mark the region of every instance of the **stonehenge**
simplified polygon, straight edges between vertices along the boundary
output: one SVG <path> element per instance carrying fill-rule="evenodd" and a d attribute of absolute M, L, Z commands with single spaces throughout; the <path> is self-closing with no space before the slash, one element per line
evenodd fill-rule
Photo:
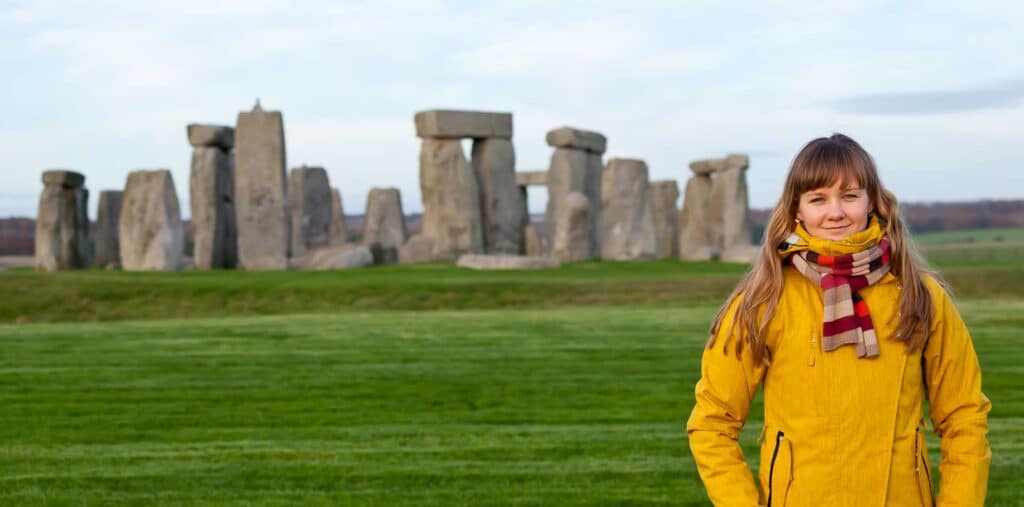
<path fill-rule="evenodd" d="M 600 256 L 603 230 L 601 226 L 602 204 L 602 156 L 606 147 L 606 138 L 600 133 L 569 127 L 561 127 L 548 132 L 546 136 L 547 144 L 555 148 L 546 180 L 548 192 L 548 201 L 545 216 L 549 231 L 554 229 L 554 225 L 561 214 L 561 209 L 566 198 L 571 192 L 579 192 L 588 198 L 590 205 L 590 216 L 591 224 L 588 236 L 587 258 Z"/>
<path fill-rule="evenodd" d="M 248 270 L 282 270 L 287 268 L 291 242 L 289 212 L 287 198 L 286 161 L 283 119 L 279 111 L 266 111 L 257 103 L 251 111 L 238 113 L 235 135 L 235 171 L 234 194 L 239 266 Z"/>
<path fill-rule="evenodd" d="M 87 214 L 88 191 L 84 188 L 85 176 L 79 173 L 66 170 L 46 170 L 41 177 L 44 187 L 40 197 L 35 232 L 35 251 L 34 266 L 37 271 L 50 271 L 86 268 L 91 264 L 91 246 L 89 242 L 89 222 Z"/>
<path fill-rule="evenodd" d="M 544 141 L 553 149 L 547 169 L 517 171 L 511 113 L 430 109 L 416 113 L 413 121 L 420 141 L 419 178 L 423 209 L 418 232 L 414 217 L 410 237 L 398 187 L 375 187 L 368 193 L 362 231 L 349 230 L 339 189 L 331 187 L 326 169 L 304 165 L 287 172 L 283 117 L 279 111 L 264 111 L 258 101 L 251 110 L 238 113 L 236 126 L 190 123 L 185 131 L 192 150 L 189 184 L 193 258 L 185 258 L 184 230 L 174 183 L 169 170 L 130 172 L 123 191 L 104 191 L 100 195 L 95 231 L 90 234 L 84 174 L 62 170 L 45 170 L 36 229 L 35 267 L 41 271 L 89 267 L 132 270 L 224 269 L 237 267 L 245 270 L 336 269 L 383 264 L 445 261 L 476 269 L 527 269 L 600 258 L 610 260 L 682 259 L 750 262 L 759 250 L 751 241 L 746 174 L 750 158 L 742 154 L 692 161 L 681 207 L 679 185 L 673 180 L 649 182 L 648 165 L 641 159 L 613 158 L 603 162 L 608 140 L 601 133 L 565 126 L 547 131 Z M 527 207 L 529 187 L 545 186 L 548 196 L 543 221 L 532 222 Z M 462 147 L 465 139 L 472 140 L 469 159 Z"/>
<path fill-rule="evenodd" d="M 728 262 L 751 262 L 758 250 L 752 243 L 752 230 L 749 217 L 748 194 L 745 173 L 749 165 L 749 156 L 741 154 L 731 154 L 724 158 L 692 161 L 689 167 L 694 174 L 687 183 L 683 207 L 679 221 L 680 225 L 679 258 L 690 260 L 709 260 L 715 257 Z"/>
<path fill-rule="evenodd" d="M 95 247 L 94 260 L 96 267 L 110 269 L 121 268 L 119 238 L 119 220 L 121 209 L 123 191 L 104 190 L 100 192 L 94 242 Z"/>
<path fill-rule="evenodd" d="M 601 223 L 602 231 L 601 258 L 609 260 L 638 260 L 653 259 L 655 255 L 655 235 L 652 208 L 649 196 L 648 169 L 644 161 L 637 159 L 613 159 L 608 161 L 602 176 L 602 210 Z"/>
<path fill-rule="evenodd" d="M 189 185 L 190 207 L 193 230 L 193 254 L 195 267 L 202 270 L 232 268 L 237 264 L 237 242 L 234 200 L 234 170 L 231 152 L 234 141 L 234 128 L 225 126 L 197 124 L 189 124 L 187 128 L 188 140 L 193 147 Z"/>
<path fill-rule="evenodd" d="M 370 248 L 375 264 L 393 264 L 399 262 L 399 253 L 406 240 L 406 228 L 399 189 L 391 187 L 385 188 L 375 187 L 369 192 L 364 219 L 363 244 Z"/>
<path fill-rule="evenodd" d="M 120 256 L 123 269 L 130 271 L 158 270 L 169 271 L 180 270 L 183 266 L 184 230 L 180 215 L 180 208 L 170 170 L 156 170 L 140 170 L 129 173 L 123 194 L 119 224 Z"/>
<path fill-rule="evenodd" d="M 326 170 L 321 167 L 303 167 L 293 168 L 289 174 L 287 188 L 289 214 L 290 218 L 290 245 L 291 255 L 297 257 L 305 255 L 307 251 L 330 245 L 330 228 L 332 216 L 332 197 Z"/>

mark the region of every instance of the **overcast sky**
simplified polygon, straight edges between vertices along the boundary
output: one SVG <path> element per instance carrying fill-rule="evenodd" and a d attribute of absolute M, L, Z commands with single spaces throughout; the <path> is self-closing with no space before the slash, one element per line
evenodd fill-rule
<path fill-rule="evenodd" d="M 264 106 L 284 113 L 288 166 L 323 165 L 342 194 L 347 214 L 362 213 L 369 188 L 393 185 L 401 190 L 406 213 L 421 211 L 418 181 L 418 144 L 412 119 L 414 112 L 432 107 L 513 112 L 517 170 L 546 169 L 551 152 L 543 137 L 550 128 L 569 125 L 600 131 L 608 137 L 608 156 L 646 159 L 652 180 L 675 179 L 684 185 L 690 160 L 744 151 L 752 157 L 748 178 L 752 207 L 773 206 L 791 159 L 809 139 L 837 131 L 853 136 L 875 156 L 884 182 L 904 201 L 942 201 L 1024 197 L 1024 2 L 822 2 L 582 2 L 520 1 L 485 7 L 476 2 L 298 2 L 269 0 L 136 2 L 5 0 L 0 5 L 0 215 L 35 215 L 42 169 L 69 168 L 86 174 L 93 219 L 99 190 L 121 188 L 130 170 L 164 168 L 172 170 L 183 212 L 187 217 L 190 152 L 184 128 L 190 122 L 234 124 L 238 111 L 250 109 L 257 96 Z M 543 210 L 544 195 L 531 193 L 531 210 Z"/>

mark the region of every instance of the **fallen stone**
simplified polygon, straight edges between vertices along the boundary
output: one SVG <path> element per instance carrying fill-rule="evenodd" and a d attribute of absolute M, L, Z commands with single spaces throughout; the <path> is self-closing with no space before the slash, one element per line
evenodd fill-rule
<path fill-rule="evenodd" d="M 650 182 L 650 197 L 654 224 L 655 240 L 655 255 L 657 259 L 674 258 L 678 257 L 678 218 L 679 210 L 677 204 L 679 196 L 678 186 L 675 180 Z"/>
<path fill-rule="evenodd" d="M 439 139 L 425 138 L 422 142 L 420 157 L 420 183 L 423 206 L 422 234 L 435 239 L 434 260 L 453 260 L 465 253 L 480 253 L 484 251 L 484 245 L 479 186 L 474 172 L 465 159 L 460 141 L 456 139 Z"/>
<path fill-rule="evenodd" d="M 651 259 L 655 258 L 655 236 L 651 202 L 649 197 L 648 170 L 644 161 L 637 159 L 610 159 L 604 170 L 602 181 L 602 231 L 601 258 L 611 260 L 630 260 Z"/>
<path fill-rule="evenodd" d="M 239 113 L 237 123 L 235 157 L 235 208 L 237 228 L 239 265 L 246 270 L 283 270 L 287 268 L 290 246 L 290 224 L 286 190 L 285 155 L 285 143 L 282 114 L 276 111 L 266 112 L 257 104 L 252 111 Z"/>
<path fill-rule="evenodd" d="M 459 257 L 456 266 L 477 270 L 525 270 L 557 268 L 561 265 L 557 259 L 550 257 L 535 257 L 512 255 L 465 254 Z"/>
<path fill-rule="evenodd" d="M 566 126 L 549 131 L 546 136 L 547 144 L 552 147 L 578 149 L 587 151 L 598 154 L 603 154 L 606 149 L 606 140 L 605 136 L 597 132 L 578 129 Z"/>
<path fill-rule="evenodd" d="M 189 124 L 187 127 L 187 134 L 189 142 L 193 147 L 216 147 L 226 152 L 231 150 L 234 145 L 234 128 L 227 126 L 204 124 Z"/>
<path fill-rule="evenodd" d="M 291 253 L 294 257 L 304 255 L 306 251 L 328 245 L 330 240 L 331 204 L 332 198 L 327 173 L 322 167 L 301 167 L 291 169 L 288 182 L 288 202 L 290 219 Z"/>
<path fill-rule="evenodd" d="M 113 269 L 120 268 L 119 221 L 123 193 L 119 191 L 106 190 L 100 192 L 94 242 L 95 248 L 95 266 L 104 269 Z"/>
<path fill-rule="evenodd" d="M 329 242 L 331 246 L 335 246 L 345 244 L 348 240 L 349 234 L 347 225 L 345 219 L 343 203 L 338 188 L 331 188 L 331 210 L 330 233 L 330 238 Z"/>
<path fill-rule="evenodd" d="M 523 228 L 528 218 L 526 204 L 516 183 L 514 148 L 510 140 L 492 138 L 473 140 L 471 163 L 479 185 L 481 217 L 483 225 L 484 248 L 487 253 L 497 253 L 518 255 L 524 251 Z"/>
<path fill-rule="evenodd" d="M 363 245 L 348 245 L 328 246 L 320 247 L 310 251 L 304 256 L 293 259 L 292 265 L 295 269 L 310 270 L 334 270 L 366 267 L 373 264 L 373 258 L 370 249 Z"/>
<path fill-rule="evenodd" d="M 711 260 L 714 254 L 711 244 L 709 213 L 709 205 L 712 183 L 711 177 L 707 174 L 695 174 L 687 181 L 682 209 L 679 216 L 679 241 L 678 250 L 679 258 L 685 260 Z"/>
<path fill-rule="evenodd" d="M 431 237 L 418 234 L 411 237 L 402 247 L 399 254 L 399 262 L 403 264 L 430 262 L 434 260 L 435 239 Z"/>
<path fill-rule="evenodd" d="M 533 171 L 522 171 L 516 172 L 516 184 L 519 186 L 546 186 L 548 178 L 548 170 L 537 170 Z"/>
<path fill-rule="evenodd" d="M 592 224 L 590 214 L 590 201 L 583 193 L 573 192 L 568 195 L 562 204 L 561 213 L 554 225 L 553 245 L 552 250 L 553 256 L 562 262 L 576 262 L 591 259 L 590 240 L 590 229 Z"/>
<path fill-rule="evenodd" d="M 429 110 L 416 113 L 414 119 L 418 138 L 498 138 L 511 139 L 513 132 L 512 113 L 482 112 L 454 110 Z"/>
<path fill-rule="evenodd" d="M 123 268 L 130 271 L 151 270 L 167 271 L 180 270 L 183 266 L 184 232 L 180 214 L 180 210 L 172 176 L 169 170 L 142 170 L 129 173 L 122 198 L 122 205 L 119 226 L 120 254 Z"/>
<path fill-rule="evenodd" d="M 193 149 L 189 184 L 191 217 L 193 234 L 193 260 L 196 268 L 202 270 L 233 268 L 237 263 L 237 238 L 235 228 L 234 201 L 234 180 L 232 162 L 229 154 L 217 147 L 201 146 Z"/>
<path fill-rule="evenodd" d="M 372 188 L 369 193 L 364 217 L 363 244 L 368 246 L 373 254 L 374 264 L 393 264 L 399 261 L 399 251 L 405 243 L 407 234 L 399 189 L 393 187 L 383 188 Z"/>

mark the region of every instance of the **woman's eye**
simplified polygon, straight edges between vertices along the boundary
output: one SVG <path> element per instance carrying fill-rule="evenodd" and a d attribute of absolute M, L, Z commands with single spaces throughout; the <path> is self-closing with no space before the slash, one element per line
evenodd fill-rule
<path fill-rule="evenodd" d="M 856 194 L 847 194 L 843 197 L 849 200 L 853 200 L 858 198 L 858 195 Z"/>
<path fill-rule="evenodd" d="M 823 199 L 819 197 L 814 197 L 816 198 L 812 198 L 808 201 L 811 203 L 819 203 L 823 201 Z"/>

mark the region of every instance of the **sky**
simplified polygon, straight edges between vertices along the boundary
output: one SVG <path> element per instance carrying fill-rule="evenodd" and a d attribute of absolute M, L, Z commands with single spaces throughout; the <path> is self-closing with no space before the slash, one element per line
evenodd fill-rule
<path fill-rule="evenodd" d="M 4 0 L 0 9 L 0 216 L 35 216 L 43 169 L 64 168 L 85 173 L 93 219 L 99 190 L 121 189 L 130 170 L 170 168 L 184 216 L 189 216 L 188 183 L 191 152 L 184 130 L 188 123 L 234 124 L 239 111 L 250 109 L 258 96 L 263 107 L 284 114 L 288 168 L 305 164 L 325 167 L 349 214 L 363 213 L 368 191 L 375 186 L 400 188 L 405 213 L 421 212 L 414 112 L 437 108 L 513 112 L 517 170 L 546 169 L 553 149 L 545 144 L 546 131 L 565 125 L 599 131 L 608 138 L 607 158 L 645 159 L 651 180 L 675 179 L 684 186 L 690 160 L 743 152 L 751 157 L 747 176 L 752 208 L 774 206 L 793 155 L 809 140 L 839 131 L 855 138 L 874 156 L 884 183 L 904 202 L 1024 198 L 1024 2 L 866 1 L 632 2 L 369 2 L 245 0 L 140 2 Z M 530 211 L 544 210 L 544 191 L 530 188 Z"/>

